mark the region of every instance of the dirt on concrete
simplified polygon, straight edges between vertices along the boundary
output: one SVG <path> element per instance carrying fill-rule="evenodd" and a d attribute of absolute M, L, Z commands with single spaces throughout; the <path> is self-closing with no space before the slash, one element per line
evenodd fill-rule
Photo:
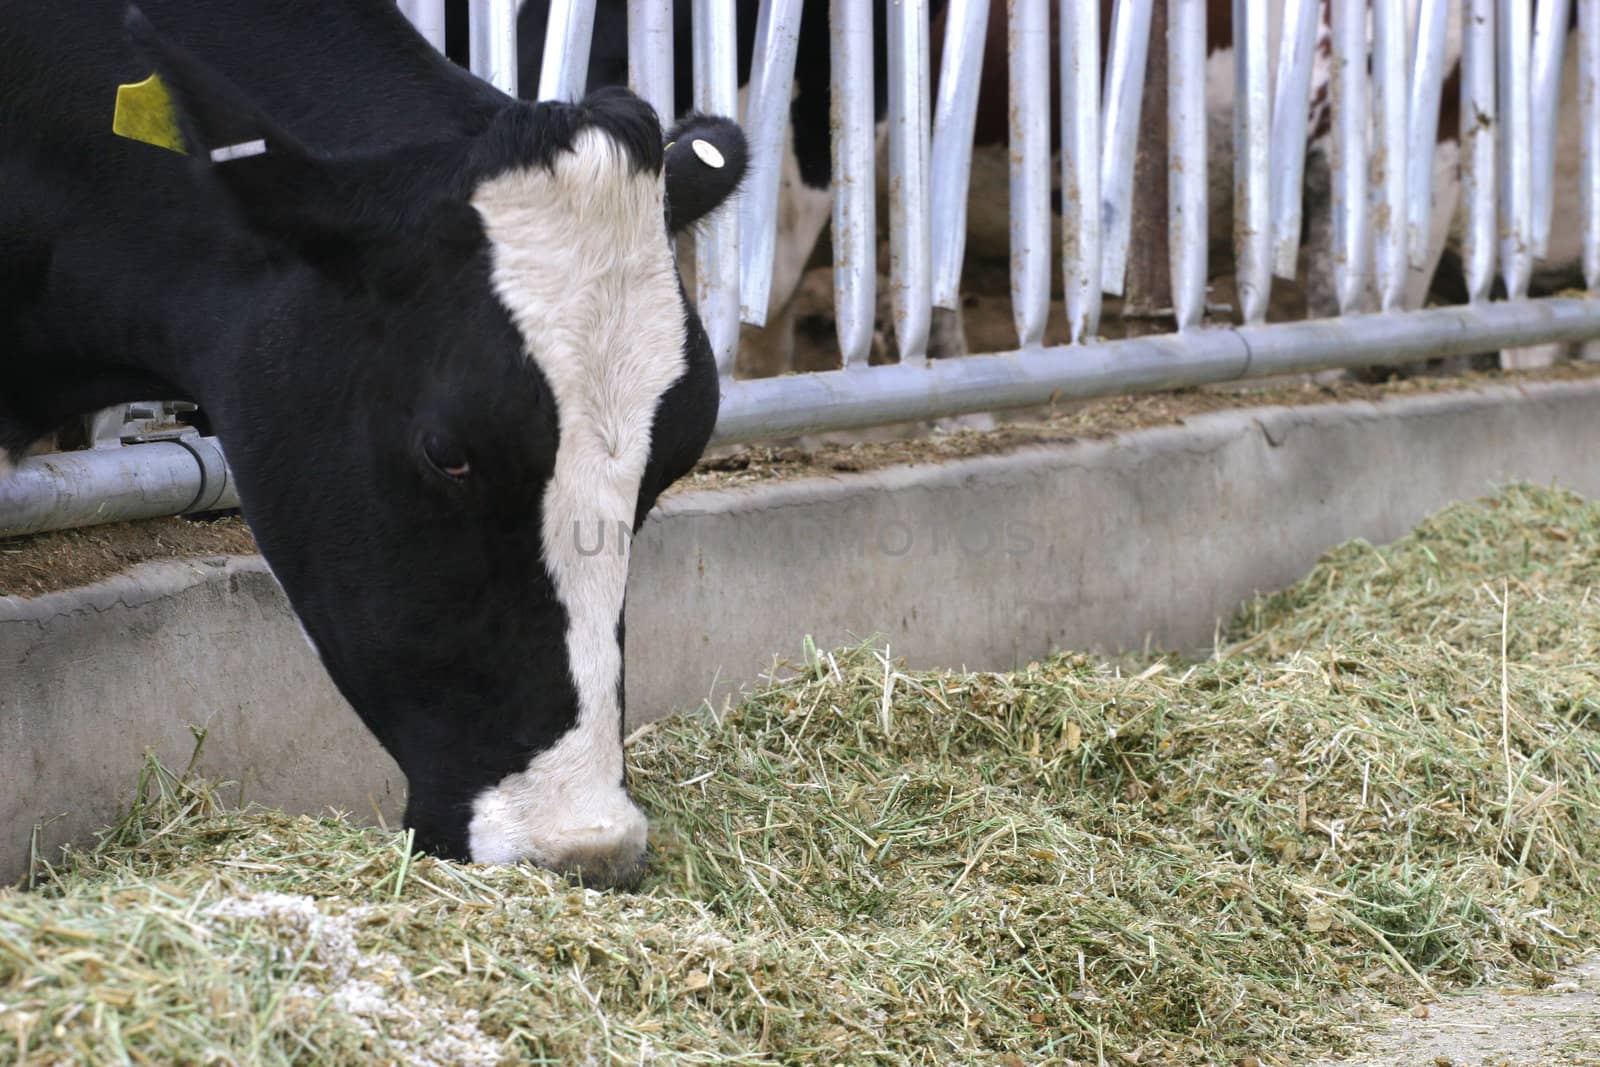
<path fill-rule="evenodd" d="M 1376 385 L 1345 381 L 1320 383 L 1304 380 L 1229 385 L 1086 401 L 1004 415 L 886 428 L 861 434 L 820 437 L 772 445 L 737 446 L 714 451 L 668 493 L 749 486 L 782 479 L 838 475 L 914 463 L 938 463 L 1011 452 L 1025 447 L 1107 437 L 1138 429 L 1182 424 L 1186 419 L 1209 412 L 1273 406 L 1299 406 L 1476 389 L 1488 385 L 1536 381 L 1580 380 L 1600 377 L 1600 363 L 1577 363 L 1535 370 L 1399 379 Z M 237 516 L 199 522 L 178 518 L 114 524 L 0 541 L 0 595 L 29 597 L 95 582 L 145 561 L 255 553 L 256 547 L 246 524 Z"/>
<path fill-rule="evenodd" d="M 1369 1021 L 1374 1028 L 1361 1038 L 1365 1052 L 1344 1060 L 1323 1059 L 1307 1067 L 1595 1067 L 1600 1064 L 1600 957 L 1558 975 L 1540 977 L 1534 984 L 1480 989 L 1418 1005 L 1408 1013 L 1379 1016 Z"/>
<path fill-rule="evenodd" d="M 232 516 L 206 521 L 173 518 L 110 524 L 0 541 L 0 595 L 28 597 L 93 583 L 134 565 L 151 560 L 249 554 L 256 552 L 255 544 L 243 519 Z"/>
<path fill-rule="evenodd" d="M 740 446 L 716 449 L 672 490 L 725 488 L 788 478 L 872 470 L 894 465 L 948 461 L 1010 452 L 1024 447 L 1107 437 L 1132 430 L 1183 424 L 1187 418 L 1216 411 L 1360 401 L 1379 402 L 1391 397 L 1466 391 L 1493 385 L 1600 378 L 1600 363 L 1573 363 L 1527 371 L 1470 373 L 1447 376 L 1396 379 L 1377 385 L 1344 380 L 1321 382 L 1306 379 L 1267 381 L 1257 384 L 1234 384 L 1092 400 L 1004 415 L 887 428 L 866 434 L 821 436 L 777 444 Z"/>

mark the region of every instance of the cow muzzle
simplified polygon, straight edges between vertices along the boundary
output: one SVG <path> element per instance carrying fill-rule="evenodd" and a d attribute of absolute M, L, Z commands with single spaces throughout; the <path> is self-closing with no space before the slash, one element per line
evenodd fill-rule
<path fill-rule="evenodd" d="M 599 887 L 627 887 L 635 884 L 643 872 L 648 830 L 646 818 L 619 783 L 600 786 L 542 781 L 535 768 L 510 776 L 476 798 L 469 828 L 469 849 L 473 862 L 502 864 L 528 861 Z"/>

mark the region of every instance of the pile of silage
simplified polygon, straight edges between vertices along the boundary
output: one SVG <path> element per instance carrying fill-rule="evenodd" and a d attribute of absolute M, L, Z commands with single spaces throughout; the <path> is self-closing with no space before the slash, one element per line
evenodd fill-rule
<path fill-rule="evenodd" d="M 1003 675 L 908 671 L 872 648 L 808 655 L 798 674 L 719 716 L 680 717 L 647 730 L 629 752 L 634 789 L 654 819 L 654 871 L 641 894 L 593 893 L 530 870 L 474 868 L 408 856 L 402 839 L 335 821 L 220 810 L 209 792 L 152 770 L 144 804 L 99 851 L 48 877 L 37 892 L 0 895 L 0 1062 L 103 1061 L 409 1063 L 1104 1063 L 1289 1062 L 1306 1048 L 1348 1041 L 1347 1009 L 1378 997 L 1401 1005 L 1486 977 L 1546 974 L 1600 932 L 1600 504 L 1520 485 L 1490 500 L 1448 509 L 1390 548 L 1350 544 L 1330 554 L 1305 581 L 1244 611 L 1217 660 L 1107 664 L 1069 656 Z"/>

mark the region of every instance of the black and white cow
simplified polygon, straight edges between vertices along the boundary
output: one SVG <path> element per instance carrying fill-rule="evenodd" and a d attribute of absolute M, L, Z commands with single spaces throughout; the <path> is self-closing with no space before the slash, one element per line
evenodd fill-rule
<path fill-rule="evenodd" d="M 227 5 L 145 0 L 143 15 L 118 0 L 0 1 L 0 449 L 12 459 L 64 419 L 138 396 L 184 397 L 200 403 L 225 447 L 254 534 L 334 681 L 408 776 L 407 823 L 427 851 L 484 862 L 532 861 L 604 884 L 627 881 L 642 867 L 647 821 L 626 793 L 622 743 L 622 609 L 629 554 L 615 532 L 636 529 L 660 492 L 695 463 L 714 425 L 719 388 L 705 335 L 677 275 L 668 238 L 727 198 L 745 168 L 744 137 L 728 119 L 690 116 L 665 148 L 655 112 L 623 89 L 596 92 L 577 105 L 527 104 L 505 96 L 435 54 L 387 0 L 232 0 Z M 117 91 L 155 70 L 170 94 L 182 153 L 112 135 Z"/>

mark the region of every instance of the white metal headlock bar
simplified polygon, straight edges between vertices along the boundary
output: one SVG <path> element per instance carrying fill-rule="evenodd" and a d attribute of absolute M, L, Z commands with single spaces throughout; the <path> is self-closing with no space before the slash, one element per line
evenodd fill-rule
<path fill-rule="evenodd" d="M 874 96 L 857 88 L 873 82 L 873 20 L 870 6 L 851 0 L 831 0 L 830 23 L 831 103 L 834 134 L 832 150 L 833 208 L 833 282 L 836 328 L 845 369 L 866 369 L 871 351 L 875 323 L 877 282 Z"/>
<path fill-rule="evenodd" d="M 740 300 L 742 321 L 753 326 L 766 325 L 776 253 L 779 182 L 790 109 L 802 0 L 761 0 L 755 38 L 755 50 L 746 97 L 745 132 L 750 144 L 750 167 L 738 202 L 741 273 Z"/>
<path fill-rule="evenodd" d="M 676 117 L 675 94 L 675 68 L 673 48 L 673 0 L 628 0 L 629 85 L 631 89 L 654 108 L 664 128 L 671 128 Z"/>
<path fill-rule="evenodd" d="M 1102 245 L 1101 283 L 1104 293 L 1119 296 L 1123 294 L 1131 222 L 1132 178 L 1150 37 L 1151 0 L 1117 0 L 1113 13 L 1103 102 L 1104 149 L 1101 174 L 1101 211 Z"/>
<path fill-rule="evenodd" d="M 542 56 L 537 99 L 577 102 L 585 93 L 594 24 L 594 0 L 552 0 L 548 14 L 544 52 Z M 517 5 L 513 2 L 513 25 Z"/>
<path fill-rule="evenodd" d="M 739 340 L 739 218 L 736 211 L 715 211 L 698 226 L 694 241 L 696 280 L 699 307 L 720 374 L 725 379 L 731 378 Z M 693 0 L 693 62 L 695 107 L 705 113 L 733 116 L 738 112 L 736 10 L 734 0 Z"/>
<path fill-rule="evenodd" d="M 967 229 L 967 207 L 974 134 L 990 8 L 989 0 L 949 0 L 932 136 L 930 186 L 932 218 L 939 224 L 932 228 L 932 306 L 955 311 L 960 305 L 959 289 Z"/>
<path fill-rule="evenodd" d="M 1041 345 L 1049 314 L 1052 267 L 1050 145 L 1050 54 L 1049 9 L 1047 0 L 1010 0 L 1008 23 L 1009 83 L 1009 145 L 1011 285 L 1014 322 L 1021 349 Z"/>
<path fill-rule="evenodd" d="M 1234 221 L 1237 289 L 1244 321 L 1251 324 L 1265 321 L 1271 285 L 1270 101 L 1268 83 L 1269 24 L 1267 0 L 1233 0 L 1235 103 L 1234 118 Z"/>
<path fill-rule="evenodd" d="M 895 339 L 902 364 L 925 362 L 931 315 L 931 251 L 929 206 L 930 99 L 929 30 L 926 0 L 888 0 L 889 216 L 890 297 Z"/>
<path fill-rule="evenodd" d="M 1170 259 L 1174 310 L 1180 332 L 1199 326 L 1205 305 L 1208 244 L 1208 214 L 1205 79 L 1206 0 L 1169 0 L 1168 48 L 1169 200 Z"/>
<path fill-rule="evenodd" d="M 1071 340 L 1076 344 L 1093 339 L 1099 330 L 1102 288 L 1101 209 L 1100 37 L 1098 5 L 1069 4 L 1061 10 L 1060 31 L 1061 81 L 1062 257 L 1064 297 Z"/>
<path fill-rule="evenodd" d="M 1273 181 L 1272 208 L 1273 270 L 1276 276 L 1292 281 L 1296 277 L 1299 245 L 1302 227 L 1302 192 L 1314 46 L 1322 0 L 1286 0 L 1272 116 L 1271 151 Z"/>
<path fill-rule="evenodd" d="M 1407 75 L 1406 15 L 1403 0 L 1373 0 L 1374 46 L 1373 50 L 1374 98 L 1377 148 L 1375 201 L 1377 206 L 1372 216 L 1374 235 L 1374 276 L 1381 310 L 1396 311 L 1402 306 L 1408 274 L 1407 269 L 1408 228 L 1407 179 L 1411 162 L 1408 158 L 1408 127 L 1409 81 Z M 1424 157 L 1418 156 L 1416 165 L 1421 166 Z"/>
<path fill-rule="evenodd" d="M 1533 41 L 1531 100 L 1532 137 L 1530 178 L 1532 223 L 1531 252 L 1534 258 L 1541 259 L 1546 255 L 1552 222 L 1554 203 L 1552 197 L 1559 104 L 1565 48 L 1572 11 L 1571 0 L 1541 0 L 1537 9 Z"/>

